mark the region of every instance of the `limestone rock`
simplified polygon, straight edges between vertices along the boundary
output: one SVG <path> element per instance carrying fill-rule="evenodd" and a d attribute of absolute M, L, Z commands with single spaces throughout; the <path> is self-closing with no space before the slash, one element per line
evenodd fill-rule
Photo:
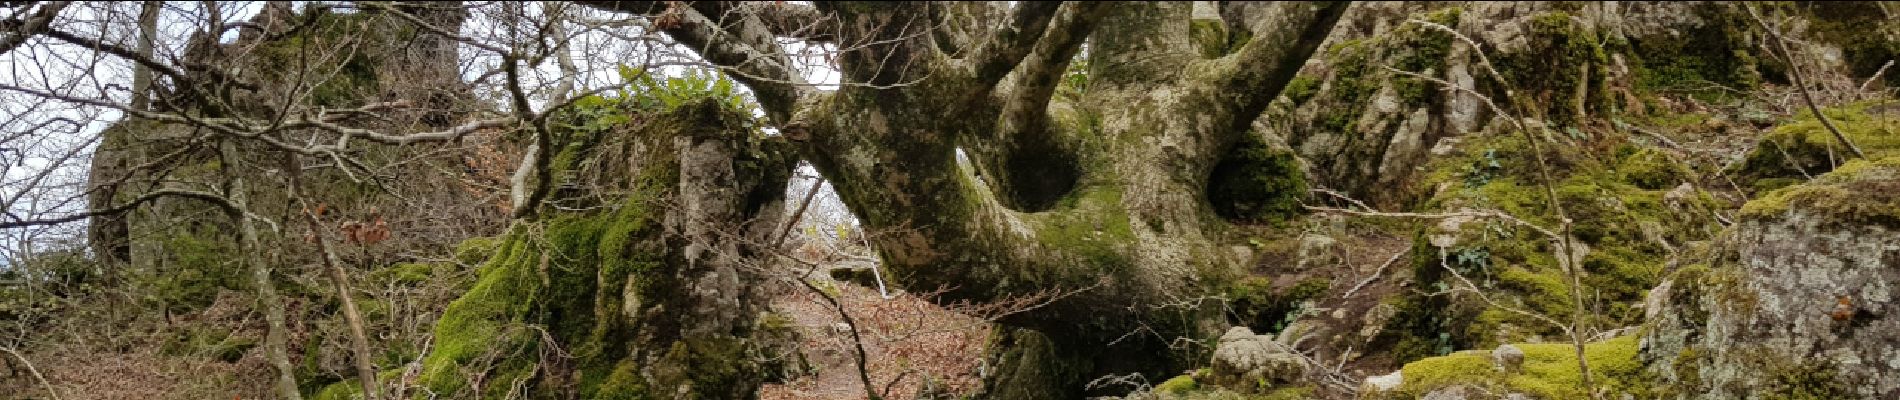
<path fill-rule="evenodd" d="M 1404 381 L 1402 371 L 1395 371 L 1386 375 L 1367 377 L 1364 382 L 1360 390 L 1361 394 L 1366 394 L 1392 391 L 1400 387 Z"/>
<path fill-rule="evenodd" d="M 1260 382 L 1272 384 L 1293 382 L 1302 378 L 1308 369 L 1305 361 L 1268 336 L 1255 334 L 1247 327 L 1233 327 L 1222 336 L 1213 356 L 1213 381 L 1219 385 L 1238 388 L 1250 386 Z"/>
<path fill-rule="evenodd" d="M 1505 344 L 1500 346 L 1492 352 L 1493 362 L 1498 369 L 1507 373 L 1513 373 L 1517 371 L 1522 367 L 1526 355 L 1523 350 L 1513 345 Z"/>
<path fill-rule="evenodd" d="M 1763 196 L 1744 207 L 1742 220 L 1716 246 L 1712 265 L 1686 267 L 1650 297 L 1657 300 L 1640 357 L 1682 399 L 1756 399 L 1805 393 L 1815 398 L 1890 399 L 1900 396 L 1900 330 L 1900 301 L 1894 288 L 1900 285 L 1900 158 L 1875 162 L 1855 161 L 1810 183 Z"/>

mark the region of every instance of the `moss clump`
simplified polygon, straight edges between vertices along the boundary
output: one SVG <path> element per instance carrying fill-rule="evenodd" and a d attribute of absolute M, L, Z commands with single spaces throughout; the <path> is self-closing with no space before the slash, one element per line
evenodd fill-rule
<path fill-rule="evenodd" d="M 1459 154 L 1433 161 L 1424 185 L 1440 191 L 1421 208 L 1427 211 L 1496 210 L 1540 227 L 1542 231 L 1505 220 L 1478 218 L 1453 226 L 1430 226 L 1415 239 L 1414 271 L 1416 282 L 1428 291 L 1467 289 L 1465 282 L 1451 277 L 1453 270 L 1497 302 L 1564 320 L 1581 306 L 1589 311 L 1586 326 L 1625 326 L 1641 322 L 1643 314 L 1632 306 L 1663 278 L 1665 261 L 1681 246 L 1710 238 L 1718 228 L 1708 211 L 1715 208 L 1713 199 L 1698 192 L 1675 189 L 1691 179 L 1687 170 L 1674 165 L 1666 154 L 1629 145 L 1625 137 L 1610 135 L 1595 139 L 1603 143 L 1591 147 L 1545 146 L 1557 181 L 1552 184 L 1557 199 L 1572 222 L 1568 232 L 1575 247 L 1586 250 L 1580 260 L 1585 298 L 1580 305 L 1570 291 L 1571 278 L 1559 261 L 1560 243 L 1544 232 L 1564 232 L 1563 225 L 1549 206 L 1551 201 L 1521 135 L 1471 137 Z M 1461 295 L 1414 298 L 1398 303 L 1400 313 L 1386 328 L 1394 336 L 1380 340 L 1406 359 L 1447 353 L 1454 348 L 1484 348 L 1511 341 L 1533 341 L 1562 336 L 1562 329 L 1542 321 Z M 1609 154 L 1591 154 L 1597 148 Z"/>
<path fill-rule="evenodd" d="M 1776 368 L 1771 372 L 1773 380 L 1763 392 L 1765 399 L 1782 400 L 1816 400 L 1853 398 L 1857 397 L 1853 386 L 1840 379 L 1837 367 L 1823 361 L 1810 360 Z"/>
<path fill-rule="evenodd" d="M 236 362 L 247 352 L 257 344 L 257 338 L 237 336 L 230 332 L 217 329 L 195 328 L 186 328 L 160 347 L 161 354 L 177 356 L 207 356 L 225 362 Z"/>
<path fill-rule="evenodd" d="M 1284 287 L 1276 287 L 1273 279 L 1255 276 L 1243 279 L 1228 289 L 1226 295 L 1233 300 L 1230 306 L 1233 322 L 1247 326 L 1257 332 L 1270 333 L 1282 330 L 1297 317 L 1305 302 L 1324 294 L 1331 284 L 1331 280 L 1324 277 L 1310 277 Z"/>
<path fill-rule="evenodd" d="M 1887 6 L 1874 2 L 1801 2 L 1800 9 L 1812 13 L 1812 30 L 1819 39 L 1840 46 L 1849 68 L 1850 75 L 1864 79 L 1873 76 L 1886 62 L 1900 58 L 1900 31 L 1892 21 Z M 1889 87 L 1900 87 L 1900 73 L 1890 69 L 1882 78 Z"/>
<path fill-rule="evenodd" d="M 438 265 L 430 263 L 401 263 L 377 270 L 368 277 L 368 281 L 374 284 L 391 284 L 406 287 L 412 287 L 427 281 L 433 276 Z"/>
<path fill-rule="evenodd" d="M 167 310 L 180 313 L 200 309 L 211 304 L 221 289 L 243 290 L 249 287 L 242 265 L 230 256 L 237 253 L 236 239 L 227 235 L 212 233 L 207 230 L 218 229 L 211 224 L 194 223 L 195 227 L 174 227 L 166 230 L 171 232 L 160 239 L 159 267 L 148 278 L 153 288 L 153 298 Z"/>
<path fill-rule="evenodd" d="M 489 258 L 498 248 L 501 239 L 493 237 L 475 237 L 464 240 L 455 246 L 452 253 L 455 261 L 464 264 L 478 264 Z"/>
<path fill-rule="evenodd" d="M 1308 385 L 1298 385 L 1269 388 L 1231 388 L 1202 383 L 1202 379 L 1213 373 L 1207 369 L 1202 369 L 1171 378 L 1154 387 L 1149 393 L 1161 400 L 1301 400 L 1315 398 L 1316 388 Z"/>
<path fill-rule="evenodd" d="M 1305 75 L 1300 75 L 1291 79 L 1282 93 L 1295 105 L 1302 104 L 1313 98 L 1318 93 L 1321 83 L 1319 79 Z"/>
<path fill-rule="evenodd" d="M 1582 378 L 1573 345 L 1562 343 L 1515 344 L 1526 354 L 1520 371 L 1508 373 L 1495 368 L 1489 351 L 1465 351 L 1446 356 L 1429 358 L 1406 364 L 1402 369 L 1405 380 L 1397 392 L 1411 396 L 1420 396 L 1440 388 L 1462 385 L 1490 390 L 1496 393 L 1523 393 L 1546 399 L 1574 399 L 1591 397 L 1581 386 Z M 1640 335 L 1627 335 L 1604 341 L 1585 345 L 1585 354 L 1597 388 L 1618 392 L 1642 391 L 1645 382 L 1638 354 Z"/>
<path fill-rule="evenodd" d="M 1887 158 L 1876 161 L 1853 160 L 1809 183 L 1775 190 L 1744 205 L 1741 214 L 1745 219 L 1765 219 L 1780 218 L 1793 211 L 1821 216 L 1834 221 L 1858 224 L 1875 224 L 1900 228 L 1900 158 Z"/>
<path fill-rule="evenodd" d="M 1497 58 L 1498 67 L 1507 80 L 1516 86 L 1516 96 L 1508 100 L 1518 104 L 1521 109 L 1535 110 L 1529 117 L 1536 117 L 1562 125 L 1580 125 L 1587 114 L 1606 110 L 1609 104 L 1608 91 L 1603 89 L 1607 78 L 1609 58 L 1596 33 L 1568 12 L 1554 11 L 1531 16 L 1529 49 Z"/>
<path fill-rule="evenodd" d="M 1154 388 L 1155 392 L 1173 395 L 1184 395 L 1196 390 L 1200 389 L 1200 385 L 1192 375 L 1182 375 L 1167 380 Z"/>
<path fill-rule="evenodd" d="M 1705 101 L 1719 100 L 1731 96 L 1730 92 L 1718 89 L 1710 90 L 1710 83 L 1720 87 L 1744 89 L 1758 86 L 1763 78 L 1752 40 L 1754 23 L 1743 10 L 1728 4 L 1708 4 L 1695 7 L 1695 13 L 1705 22 L 1676 34 L 1663 34 L 1627 39 L 1638 88 L 1649 92 L 1690 90 L 1691 95 Z"/>
<path fill-rule="evenodd" d="M 1280 222 L 1298 214 L 1302 210 L 1298 201 L 1305 196 L 1307 189 L 1305 177 L 1298 160 L 1291 152 L 1272 148 L 1256 135 L 1247 135 L 1246 139 L 1234 147 L 1213 169 L 1207 187 L 1207 197 L 1218 214 L 1227 219 L 1245 222 Z"/>
<path fill-rule="evenodd" d="M 1690 181 L 1693 177 L 1683 163 L 1666 153 L 1652 149 L 1629 146 L 1621 156 L 1616 171 L 1623 182 L 1627 182 L 1644 190 L 1657 190 L 1670 189 L 1681 183 Z"/>
<path fill-rule="evenodd" d="M 1793 179 L 1802 179 L 1827 173 L 1851 158 L 1851 153 L 1810 113 L 1804 113 L 1792 122 L 1778 126 L 1761 141 L 1731 173 L 1743 184 L 1761 190 L 1778 188 Z M 1900 116 L 1875 113 L 1873 103 L 1860 103 L 1823 110 L 1833 124 L 1871 159 L 1877 160 L 1900 155 Z"/>

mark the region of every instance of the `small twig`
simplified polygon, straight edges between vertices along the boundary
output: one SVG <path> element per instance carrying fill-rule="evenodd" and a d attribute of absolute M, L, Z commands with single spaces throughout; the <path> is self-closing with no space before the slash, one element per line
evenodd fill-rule
<path fill-rule="evenodd" d="M 773 243 L 771 247 L 775 249 L 782 245 L 804 214 L 826 182 L 825 178 L 819 176 L 802 200 L 799 206 L 785 223 L 781 231 Z"/>
<path fill-rule="evenodd" d="M 1808 109 L 1817 119 L 1835 138 L 1839 143 L 1845 147 L 1855 156 L 1862 159 L 1867 159 L 1865 153 L 1838 129 L 1826 115 L 1819 108 L 1803 77 L 1790 49 L 1787 45 L 1788 39 L 1781 34 L 1778 29 L 1771 25 L 1756 12 L 1753 6 L 1741 5 L 1748 13 L 1773 39 L 1774 48 L 1788 65 L 1788 74 L 1792 84 Z"/>
<path fill-rule="evenodd" d="M 1870 91 L 1872 84 L 1877 81 L 1887 72 L 1889 68 L 1893 67 L 1896 61 L 1894 60 L 1889 60 L 1871 76 L 1861 84 L 1858 91 L 1865 92 Z"/>
<path fill-rule="evenodd" d="M 812 283 L 807 279 L 795 279 L 805 287 L 818 295 L 832 305 L 837 313 L 849 329 L 855 349 L 856 365 L 860 381 L 869 400 L 879 400 L 883 398 L 877 393 L 868 371 L 868 358 L 859 327 L 855 319 L 838 299 Z"/>
<path fill-rule="evenodd" d="M 1411 252 L 1413 248 L 1408 246 L 1406 249 L 1396 253 L 1378 267 L 1373 275 L 1359 282 L 1343 294 L 1341 298 L 1350 298 L 1359 290 L 1365 286 L 1381 277 L 1384 271 L 1401 257 Z"/>
<path fill-rule="evenodd" d="M 5 352 L 11 355 L 22 363 L 27 369 L 43 386 L 52 400 L 60 400 L 60 397 L 52 384 L 45 377 L 33 364 L 14 349 L 9 347 L 0 347 L 0 352 Z"/>

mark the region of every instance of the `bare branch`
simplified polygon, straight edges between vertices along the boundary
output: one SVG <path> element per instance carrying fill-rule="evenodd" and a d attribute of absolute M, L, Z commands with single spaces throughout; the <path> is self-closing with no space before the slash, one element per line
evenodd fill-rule
<path fill-rule="evenodd" d="M 1789 39 L 1783 36 L 1778 28 L 1770 24 L 1757 13 L 1753 5 L 1738 5 L 1745 9 L 1748 13 L 1773 39 L 1774 49 L 1788 66 L 1788 74 L 1792 84 L 1808 109 L 1842 146 L 1846 147 L 1854 156 L 1863 159 L 1867 159 L 1866 154 L 1834 125 L 1829 117 L 1822 112 L 1810 91 L 1801 72 L 1799 64 L 1787 44 Z"/>
<path fill-rule="evenodd" d="M 696 2 L 693 8 L 674 8 L 665 6 L 663 2 L 641 1 L 581 1 L 577 4 L 602 10 L 628 13 L 644 16 L 655 16 L 671 12 L 678 20 L 657 28 L 695 51 L 712 64 L 736 71 L 733 78 L 749 87 L 772 121 L 782 124 L 790 120 L 792 110 L 805 87 L 802 76 L 794 72 L 768 26 L 756 13 L 760 9 L 733 7 L 725 2 Z M 701 9 L 723 11 L 716 14 L 719 21 L 703 13 Z"/>

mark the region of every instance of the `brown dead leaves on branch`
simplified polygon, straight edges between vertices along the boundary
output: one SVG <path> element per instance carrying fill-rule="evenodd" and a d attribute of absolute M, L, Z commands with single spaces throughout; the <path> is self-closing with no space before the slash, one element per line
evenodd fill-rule
<path fill-rule="evenodd" d="M 385 219 L 378 210 L 372 208 L 369 218 L 365 220 L 348 220 L 340 222 L 337 228 L 346 243 L 361 246 L 368 246 L 388 240 L 391 236 L 391 232 Z M 329 209 L 328 204 L 319 203 L 313 213 L 320 218 L 324 216 Z M 304 237 L 306 243 L 315 244 L 319 240 L 315 232 L 307 232 Z M 305 212 L 312 212 L 307 208 Z"/>

